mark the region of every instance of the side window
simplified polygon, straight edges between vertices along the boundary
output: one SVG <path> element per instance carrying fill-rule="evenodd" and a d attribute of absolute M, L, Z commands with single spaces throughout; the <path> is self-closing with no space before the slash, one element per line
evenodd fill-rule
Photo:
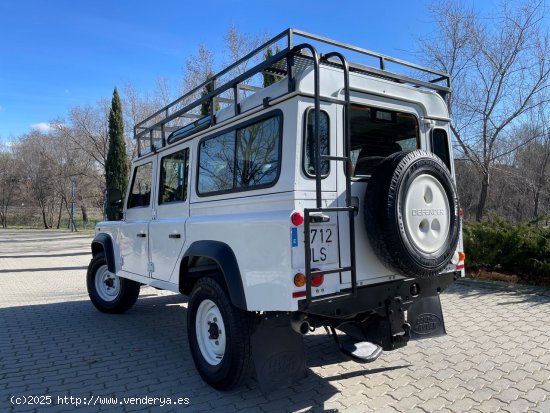
<path fill-rule="evenodd" d="M 234 165 L 235 145 L 235 132 L 233 131 L 202 141 L 199 146 L 199 158 L 200 156 L 198 179 L 198 192 L 202 194 L 204 193 L 226 191 L 233 188 Z"/>
<path fill-rule="evenodd" d="M 236 170 L 236 188 L 243 188 L 273 183 L 277 177 L 279 160 L 280 132 L 280 120 L 278 116 L 246 127 L 237 131 Z"/>
<path fill-rule="evenodd" d="M 185 149 L 169 155 L 162 158 L 161 162 L 160 177 L 159 204 L 163 204 L 175 202 L 184 202 L 187 198 L 187 184 L 189 153 L 189 149 Z"/>
<path fill-rule="evenodd" d="M 314 132 L 315 112 L 312 108 L 307 111 L 305 133 L 305 141 L 303 157 L 303 162 L 305 173 L 309 176 L 314 176 L 315 174 L 314 150 L 315 140 Z M 321 110 L 319 123 L 320 131 L 320 155 L 329 155 L 330 150 L 329 143 L 329 117 L 327 113 Z M 321 163 L 321 175 L 324 176 L 328 175 L 330 171 L 330 162 L 324 159 Z"/>
<path fill-rule="evenodd" d="M 152 163 L 148 163 L 135 168 L 134 175 L 128 203 L 128 208 L 142 207 L 149 206 L 150 202 L 151 193 L 152 171 Z"/>
<path fill-rule="evenodd" d="M 270 185 L 276 181 L 279 171 L 281 139 L 281 116 L 275 116 L 217 136 L 203 140 L 199 145 L 198 193 L 202 195 L 207 194 L 242 190 L 262 186 Z"/>
<path fill-rule="evenodd" d="M 450 159 L 448 139 L 446 131 L 443 129 L 434 129 L 432 132 L 432 152 L 436 155 L 440 157 L 450 171 Z"/>

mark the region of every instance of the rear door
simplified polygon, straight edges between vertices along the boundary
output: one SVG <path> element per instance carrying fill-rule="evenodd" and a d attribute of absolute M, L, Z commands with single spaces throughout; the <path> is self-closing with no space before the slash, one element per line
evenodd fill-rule
<path fill-rule="evenodd" d="M 168 282 L 173 274 L 185 242 L 185 224 L 189 216 L 189 170 L 190 150 L 188 145 L 180 146 L 176 149 L 164 152 L 159 156 L 158 165 L 158 195 L 155 200 L 156 206 L 156 213 L 149 225 L 151 265 L 151 277 Z"/>
<path fill-rule="evenodd" d="M 310 221 L 311 268 L 325 270 L 339 268 L 339 248 L 337 228 L 337 212 L 323 212 L 330 219 L 317 222 Z M 316 208 L 315 194 L 316 190 L 314 152 L 315 145 L 314 132 L 314 107 L 308 107 L 305 112 L 305 124 L 302 165 L 303 172 L 307 178 L 304 187 L 309 190 L 310 197 L 306 204 L 308 208 Z M 337 105 L 322 102 L 320 114 L 320 155 L 335 155 L 337 151 Z M 336 207 L 337 183 L 337 170 L 341 168 L 341 164 L 334 161 L 325 160 L 321 162 L 321 174 L 322 208 Z"/>
<path fill-rule="evenodd" d="M 351 134 L 351 155 L 353 167 L 351 187 L 352 205 L 358 208 L 355 217 L 355 233 L 356 265 L 358 286 L 387 281 L 395 279 L 396 275 L 382 264 L 372 249 L 365 229 L 364 212 L 364 200 L 370 178 L 374 170 L 382 160 L 393 153 L 405 150 L 412 150 L 420 147 L 420 138 L 419 123 L 420 113 L 418 108 L 411 104 L 395 105 L 390 104 L 386 107 L 364 104 L 353 104 L 350 112 Z M 350 262 L 349 234 L 350 228 L 347 213 L 339 213 L 339 235 L 341 246 L 341 266 L 348 266 Z M 339 168 L 337 177 L 338 195 L 338 206 L 345 206 L 345 188 L 346 180 L 343 168 Z M 342 274 L 342 289 L 351 286 L 351 274 L 347 272 Z M 339 128 L 338 151 L 343 155 L 344 138 L 342 128 Z M 340 113 L 343 124 L 343 109 Z"/>

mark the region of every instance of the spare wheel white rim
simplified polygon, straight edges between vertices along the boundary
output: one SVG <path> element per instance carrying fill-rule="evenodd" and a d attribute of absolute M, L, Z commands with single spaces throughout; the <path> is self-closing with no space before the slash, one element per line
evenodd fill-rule
<path fill-rule="evenodd" d="M 410 239 L 418 249 L 424 253 L 429 254 L 434 253 L 442 248 L 445 244 L 449 233 L 451 212 L 449 202 L 444 188 L 438 179 L 431 175 L 427 174 L 421 174 L 412 181 L 406 193 L 404 206 L 403 217 L 406 232 Z"/>

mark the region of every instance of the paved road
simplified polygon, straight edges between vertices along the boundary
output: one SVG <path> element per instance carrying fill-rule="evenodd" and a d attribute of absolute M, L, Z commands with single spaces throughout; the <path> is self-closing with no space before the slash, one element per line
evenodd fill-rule
<path fill-rule="evenodd" d="M 102 397 L 117 397 L 117 411 L 259 412 L 306 411 L 395 412 L 469 411 L 550 412 L 550 291 L 535 289 L 516 290 L 469 282 L 456 284 L 442 296 L 448 336 L 427 341 L 417 341 L 398 351 L 385 353 L 373 364 L 362 365 L 348 360 L 336 350 L 332 340 L 320 332 L 305 337 L 309 376 L 291 388 L 263 397 L 252 378 L 240 388 L 228 393 L 217 392 L 203 383 L 193 366 L 186 335 L 186 303 L 184 297 L 144 287 L 136 306 L 126 314 L 117 316 L 98 313 L 88 300 L 85 287 L 85 268 L 90 258 L 88 252 L 89 236 L 43 231 L 0 231 L 0 411 L 78 412 L 114 410 Z M 27 396 L 45 396 L 33 400 L 47 405 L 11 405 L 10 396 L 22 397 Z M 158 397 L 147 404 L 134 404 L 122 397 Z M 166 405 L 160 408 L 161 398 L 181 402 L 181 406 Z M 97 405 L 75 408 L 75 403 L 84 403 L 84 399 Z"/>

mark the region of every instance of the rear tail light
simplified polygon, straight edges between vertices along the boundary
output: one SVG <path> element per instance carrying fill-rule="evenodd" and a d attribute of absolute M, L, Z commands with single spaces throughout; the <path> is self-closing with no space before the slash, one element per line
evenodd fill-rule
<path fill-rule="evenodd" d="M 304 274 L 302 273 L 297 273 L 294 277 L 294 285 L 297 287 L 302 287 L 306 285 L 306 278 Z M 317 287 L 319 287 L 324 281 L 324 274 L 316 274 L 311 277 L 311 282 L 312 286 Z M 313 268 L 312 272 L 314 271 L 318 271 L 320 270 L 314 269 Z"/>
<path fill-rule="evenodd" d="M 302 289 L 306 284 L 306 276 L 302 273 L 295 273 L 293 281 L 295 286 Z M 319 287 L 323 284 L 324 280 L 324 274 L 321 273 L 312 275 L 311 279 L 311 283 L 312 287 Z M 301 291 L 297 291 L 292 293 L 292 297 L 295 298 L 304 297 L 307 291 L 303 290 Z M 311 269 L 312 272 L 321 271 L 318 269 Z"/>
<path fill-rule="evenodd" d="M 463 251 L 459 251 L 458 254 L 458 264 L 457 262 L 456 268 L 457 270 L 461 270 L 465 268 L 465 260 L 466 256 L 464 252 Z"/>
<path fill-rule="evenodd" d="M 312 275 L 311 282 L 312 286 L 317 287 L 321 286 L 324 281 L 324 274 L 314 274 L 316 275 Z M 319 271 L 321 271 L 318 269 L 312 269 L 312 272 Z"/>
<path fill-rule="evenodd" d="M 298 226 L 302 225 L 304 221 L 304 217 L 303 216 L 300 212 L 294 212 L 291 216 L 291 221 L 293 225 Z"/>
<path fill-rule="evenodd" d="M 294 277 L 294 283 L 296 287 L 301 287 L 305 286 L 306 282 L 306 278 L 304 274 L 300 273 L 297 273 Z"/>

